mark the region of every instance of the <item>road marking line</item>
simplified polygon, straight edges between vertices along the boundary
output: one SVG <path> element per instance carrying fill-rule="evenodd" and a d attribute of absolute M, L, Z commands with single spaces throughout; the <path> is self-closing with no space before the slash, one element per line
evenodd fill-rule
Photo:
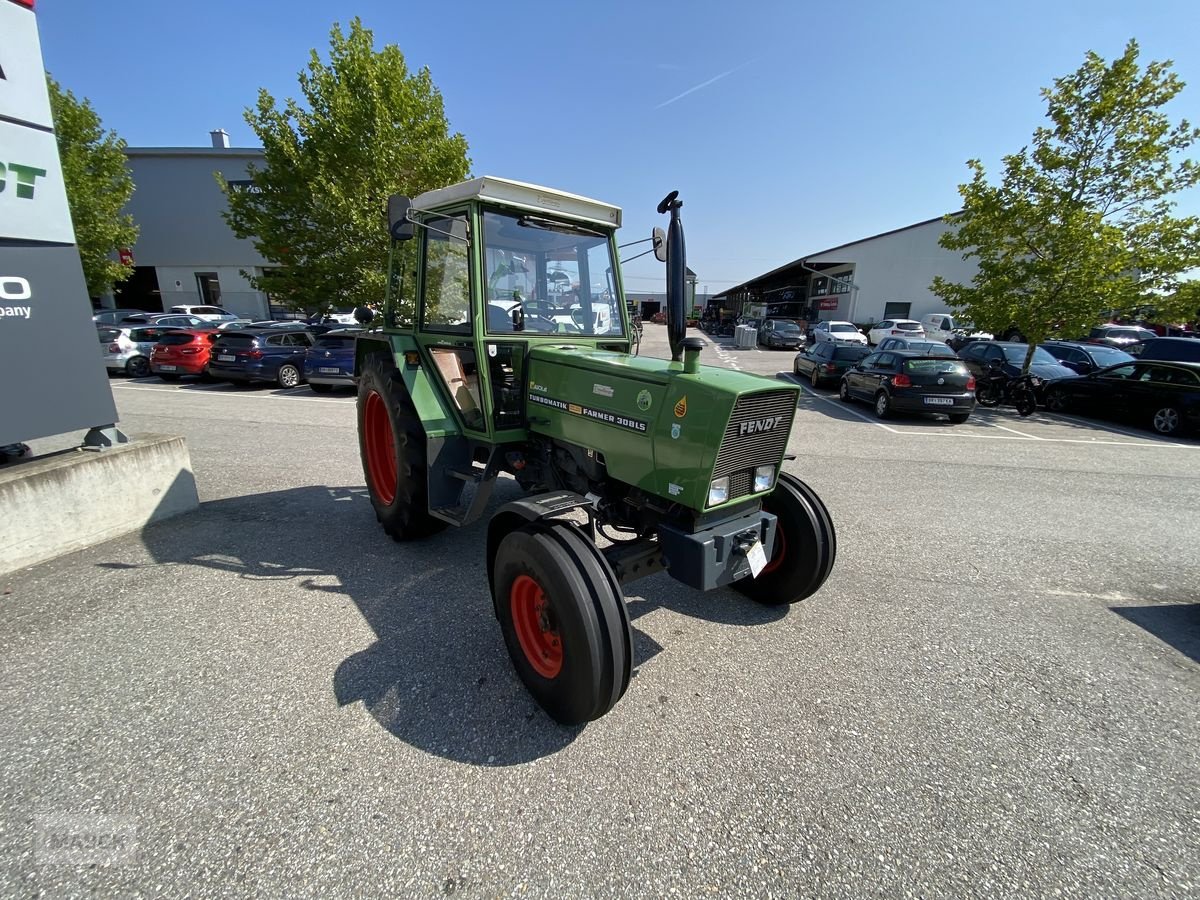
<path fill-rule="evenodd" d="M 833 400 L 817 393 L 797 380 L 794 374 L 781 373 L 787 378 L 800 386 L 802 394 L 810 395 L 818 399 L 834 405 L 840 410 L 847 412 L 871 425 L 877 426 L 896 435 L 901 433 L 879 421 L 870 418 L 840 401 L 835 404 Z"/>
<path fill-rule="evenodd" d="M 1064 413 L 1052 413 L 1046 411 L 1046 415 L 1094 427 L 1101 430 L 1112 431 L 1129 436 L 1166 444 L 1170 446 L 1188 447 L 1193 445 L 1175 443 L 1155 434 L 1142 433 L 1134 432 L 1106 422 L 1101 423 L 1093 422 L 1082 417 Z"/>
<path fill-rule="evenodd" d="M 1028 439 L 1042 441 L 1050 439 L 1024 433 L 988 420 L 987 418 L 981 418 L 980 421 L 991 427 L 997 428 Z"/>

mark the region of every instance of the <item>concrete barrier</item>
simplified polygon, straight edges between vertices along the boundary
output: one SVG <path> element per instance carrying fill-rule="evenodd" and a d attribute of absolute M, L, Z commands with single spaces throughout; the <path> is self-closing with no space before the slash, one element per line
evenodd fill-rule
<path fill-rule="evenodd" d="M 139 530 L 146 524 L 195 509 L 199 502 L 187 447 L 183 437 L 154 434 L 131 435 L 130 441 L 100 452 L 73 450 L 0 468 L 0 575 Z"/>

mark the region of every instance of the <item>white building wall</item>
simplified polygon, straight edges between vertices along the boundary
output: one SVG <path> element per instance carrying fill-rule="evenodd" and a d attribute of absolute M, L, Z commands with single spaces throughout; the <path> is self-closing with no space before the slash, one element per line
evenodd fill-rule
<path fill-rule="evenodd" d="M 164 311 L 174 305 L 199 304 L 206 302 L 201 295 L 196 277 L 197 273 L 217 273 L 221 292 L 220 305 L 231 312 L 247 318 L 258 319 L 271 318 L 266 295 L 254 290 L 246 279 L 242 276 L 240 267 L 196 263 L 186 266 L 157 266 L 156 270 Z"/>
<path fill-rule="evenodd" d="M 975 261 L 962 260 L 960 251 L 947 251 L 938 245 L 938 239 L 948 226 L 940 220 L 872 238 L 819 255 L 807 257 L 808 263 L 853 263 L 856 292 L 840 296 L 839 310 L 821 312 L 821 319 L 844 319 L 863 324 L 883 320 L 885 304 L 894 301 L 911 303 L 909 316 L 916 320 L 929 313 L 948 311 L 947 304 L 928 289 L 936 274 L 949 281 L 969 283 L 978 270 Z"/>

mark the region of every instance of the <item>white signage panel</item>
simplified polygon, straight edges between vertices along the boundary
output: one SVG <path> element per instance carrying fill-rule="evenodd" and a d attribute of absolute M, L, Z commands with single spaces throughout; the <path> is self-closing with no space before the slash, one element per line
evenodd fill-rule
<path fill-rule="evenodd" d="M 0 238 L 73 244 L 74 236 L 55 135 L 0 120 Z M 7 0 L 0 0 L 0 5 L 7 4 Z"/>
<path fill-rule="evenodd" d="M 44 127 L 53 127 L 45 74 L 35 15 L 32 10 L 4 0 L 0 6 L 0 115 Z"/>

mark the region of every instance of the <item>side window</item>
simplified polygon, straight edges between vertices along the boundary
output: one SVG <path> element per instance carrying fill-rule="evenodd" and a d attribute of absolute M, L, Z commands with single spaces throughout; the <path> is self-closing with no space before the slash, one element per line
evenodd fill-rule
<path fill-rule="evenodd" d="M 1129 364 L 1117 368 L 1111 369 L 1104 373 L 1103 377 L 1117 379 L 1129 379 L 1135 374 L 1135 364 Z"/>
<path fill-rule="evenodd" d="M 875 366 L 878 368 L 891 368 L 895 366 L 896 362 L 896 358 L 894 354 L 890 353 L 880 353 L 876 361 Z"/>
<path fill-rule="evenodd" d="M 422 327 L 429 330 L 466 334 L 472 333 L 469 285 L 469 259 L 466 217 L 461 215 L 431 220 L 429 228 L 421 229 L 425 243 L 425 262 L 422 307 Z"/>
<path fill-rule="evenodd" d="M 951 321 L 947 318 L 943 318 L 939 329 L 947 331 L 951 330 Z"/>
<path fill-rule="evenodd" d="M 882 354 L 876 353 L 868 356 L 862 360 L 859 364 L 863 369 L 869 369 L 874 367 Z"/>
<path fill-rule="evenodd" d="M 889 329 L 893 327 L 893 322 L 889 320 L 884 321 L 879 323 L 878 328 L 883 329 Z"/>
<path fill-rule="evenodd" d="M 280 346 L 284 345 L 284 339 L 287 335 L 272 335 L 267 338 L 266 344 L 270 346 Z"/>

